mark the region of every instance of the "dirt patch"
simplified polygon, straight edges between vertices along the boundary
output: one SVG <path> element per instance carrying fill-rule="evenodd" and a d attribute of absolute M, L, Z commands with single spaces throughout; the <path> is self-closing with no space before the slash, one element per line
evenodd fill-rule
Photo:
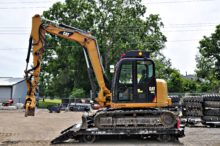
<path fill-rule="evenodd" d="M 8 111 L 0 112 L 0 146 L 9 146 L 7 145 L 14 146 L 43 146 L 50 145 L 50 141 L 54 138 L 58 136 L 61 131 L 70 126 L 81 121 L 81 117 L 82 113 L 80 112 L 68 112 L 54 113 L 50 113 L 46 110 L 37 110 L 35 117 L 24 117 L 24 112 L 19 110 L 20 111 Z M 171 146 L 182 145 L 193 146 L 197 145 L 201 146 L 205 145 L 220 146 L 220 128 L 207 128 L 202 126 L 195 128 L 185 128 L 185 137 L 178 140 L 178 142 L 172 143 L 162 143 L 155 140 L 149 139 L 145 140 L 141 139 L 133 139 L 128 137 L 127 139 L 101 139 L 97 140 L 94 144 L 68 143 L 64 143 L 61 145 L 80 145 L 87 146 L 85 145 L 113 146 L 117 145 L 126 146 L 144 146 L 148 145 L 152 146 L 163 145 Z"/>

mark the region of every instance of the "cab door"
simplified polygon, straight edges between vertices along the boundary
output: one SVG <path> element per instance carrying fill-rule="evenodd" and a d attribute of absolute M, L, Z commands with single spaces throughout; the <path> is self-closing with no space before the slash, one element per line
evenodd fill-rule
<path fill-rule="evenodd" d="M 113 95 L 113 102 L 130 103 L 138 103 L 155 102 L 156 96 L 155 98 L 156 92 L 156 81 L 155 76 L 154 65 L 153 61 L 144 59 L 145 58 L 128 58 L 121 61 L 120 62 L 118 66 L 115 78 L 113 85 L 114 90 Z"/>
<path fill-rule="evenodd" d="M 144 60 L 146 61 L 136 61 L 136 68 L 137 70 L 135 71 L 136 75 L 135 74 L 136 78 L 137 76 L 135 89 L 136 93 L 136 102 L 140 103 L 147 102 L 156 102 L 155 100 L 156 90 L 156 81 L 154 73 L 154 66 L 153 62 L 149 60 L 148 61 Z"/>

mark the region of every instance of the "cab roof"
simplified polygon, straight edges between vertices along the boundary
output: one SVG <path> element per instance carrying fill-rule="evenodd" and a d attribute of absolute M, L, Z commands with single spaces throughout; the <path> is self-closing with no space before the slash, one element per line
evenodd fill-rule
<path fill-rule="evenodd" d="M 149 58 L 150 57 L 150 53 L 146 51 L 145 51 L 131 50 L 133 51 L 129 51 L 124 54 L 123 54 L 121 58 Z"/>

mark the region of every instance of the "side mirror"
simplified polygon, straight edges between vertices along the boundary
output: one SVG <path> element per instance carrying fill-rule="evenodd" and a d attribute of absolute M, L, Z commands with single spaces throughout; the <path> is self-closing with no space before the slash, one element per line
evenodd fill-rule
<path fill-rule="evenodd" d="M 114 73 L 114 65 L 110 65 L 110 73 Z"/>

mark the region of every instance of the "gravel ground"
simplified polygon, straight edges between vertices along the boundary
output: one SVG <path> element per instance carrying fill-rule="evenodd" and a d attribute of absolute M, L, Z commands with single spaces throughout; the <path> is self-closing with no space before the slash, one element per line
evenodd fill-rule
<path fill-rule="evenodd" d="M 50 113 L 46 110 L 37 110 L 35 117 L 29 117 L 25 118 L 23 110 L 17 111 L 0 111 L 0 146 L 46 146 L 50 145 L 50 141 L 54 138 L 59 135 L 60 131 L 75 123 L 81 122 L 81 118 L 82 112 L 68 112 L 54 113 Z M 146 145 L 154 146 L 165 145 L 170 146 L 182 145 L 193 146 L 197 145 L 202 146 L 210 145 L 215 146 L 220 146 L 220 128 L 209 128 L 201 126 L 200 127 L 188 128 L 185 129 L 185 138 L 180 138 L 178 142 L 172 143 L 162 143 L 155 140 L 147 140 L 127 138 L 125 139 L 101 139 L 90 145 L 97 146 L 95 145 L 106 146 L 113 146 L 117 145 L 124 146 L 148 146 Z M 89 144 L 73 143 L 66 143 L 61 145 L 67 146 L 72 145 L 81 145 L 85 146 Z"/>

